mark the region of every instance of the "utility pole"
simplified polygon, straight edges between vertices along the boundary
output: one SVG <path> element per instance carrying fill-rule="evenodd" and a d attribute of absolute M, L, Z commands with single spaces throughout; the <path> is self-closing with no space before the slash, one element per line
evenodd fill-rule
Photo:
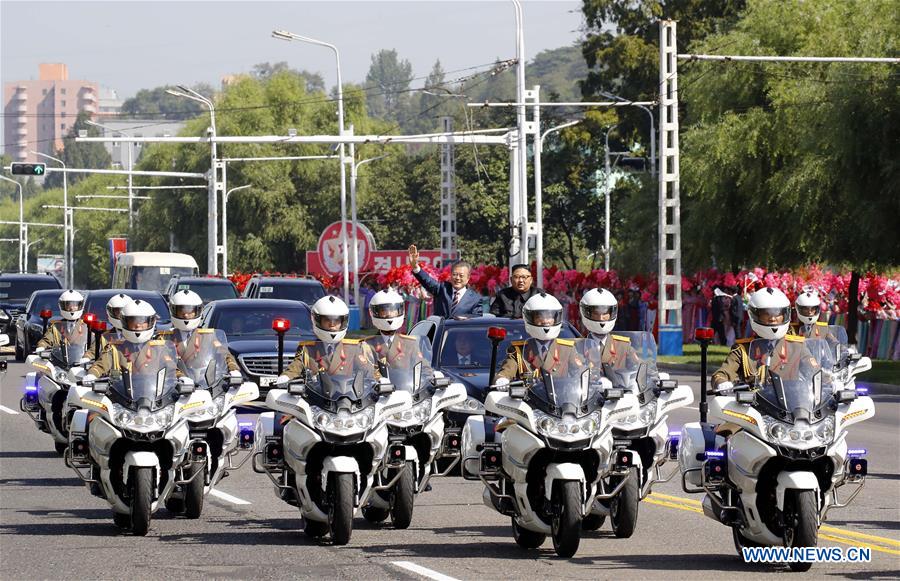
<path fill-rule="evenodd" d="M 456 231 L 455 157 L 454 144 L 448 142 L 441 145 L 441 193 L 440 206 L 441 228 L 441 259 L 443 265 L 458 259 Z M 453 133 L 453 122 L 452 117 L 446 116 L 441 118 L 442 130 L 446 133 Z"/>

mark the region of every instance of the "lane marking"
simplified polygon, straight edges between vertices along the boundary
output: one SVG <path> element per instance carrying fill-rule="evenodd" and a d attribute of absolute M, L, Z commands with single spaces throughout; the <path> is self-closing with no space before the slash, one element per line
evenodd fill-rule
<path fill-rule="evenodd" d="M 454 578 L 440 573 L 427 568 L 408 561 L 393 561 L 392 564 L 396 566 L 407 570 L 429 579 L 432 579 L 436 581 L 459 581 Z"/>
<path fill-rule="evenodd" d="M 851 546 L 863 546 L 881 552 L 894 555 L 900 555 L 900 551 L 889 547 L 894 546 L 900 547 L 900 541 L 889 538 L 852 531 L 840 528 L 823 525 L 820 529 L 819 537 Z M 657 505 L 703 514 L 700 501 L 681 497 L 668 495 L 655 492 L 642 501 Z M 865 543 L 856 539 L 864 539 L 887 546 L 886 547 Z"/>
<path fill-rule="evenodd" d="M 2 411 L 8 414 L 14 415 L 18 415 L 20 413 L 19 412 L 1 405 L 0 406 L 0 411 Z"/>
<path fill-rule="evenodd" d="M 249 505 L 252 503 L 244 500 L 221 491 L 216 489 L 211 489 L 209 494 L 218 498 L 225 501 L 238 505 Z"/>

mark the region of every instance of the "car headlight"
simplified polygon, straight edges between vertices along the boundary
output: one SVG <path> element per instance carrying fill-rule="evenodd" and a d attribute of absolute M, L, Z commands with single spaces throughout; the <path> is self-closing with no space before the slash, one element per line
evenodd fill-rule
<path fill-rule="evenodd" d="M 451 411 L 464 413 L 481 415 L 485 413 L 485 409 L 483 403 L 474 397 L 469 396 L 464 402 L 446 408 Z"/>
<path fill-rule="evenodd" d="M 539 433 L 545 436 L 552 437 L 588 437 L 596 433 L 600 425 L 600 412 L 595 412 L 586 417 L 580 419 L 576 419 L 572 416 L 567 416 L 563 418 L 558 418 L 538 410 L 534 410 L 535 422 Z"/>

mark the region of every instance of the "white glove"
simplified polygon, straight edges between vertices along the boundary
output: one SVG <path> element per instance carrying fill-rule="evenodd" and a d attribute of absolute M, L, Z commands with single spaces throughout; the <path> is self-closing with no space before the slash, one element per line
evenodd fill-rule
<path fill-rule="evenodd" d="M 287 376 L 282 374 L 276 379 L 275 384 L 277 386 L 286 386 L 286 385 L 290 380 L 291 379 Z"/>
<path fill-rule="evenodd" d="M 82 383 L 86 383 L 95 382 L 98 378 L 92 374 L 89 374 L 89 373 L 84 375 L 81 379 Z"/>
<path fill-rule="evenodd" d="M 716 388 L 716 392 L 721 392 L 730 391 L 734 389 L 733 383 L 729 381 L 725 381 L 718 384 Z"/>
<path fill-rule="evenodd" d="M 495 386 L 499 387 L 500 386 L 508 385 L 510 382 L 509 378 L 504 377 L 500 377 L 495 380 Z"/>
<path fill-rule="evenodd" d="M 243 376 L 239 370 L 233 370 L 229 372 L 229 374 L 231 377 L 240 378 Z"/>

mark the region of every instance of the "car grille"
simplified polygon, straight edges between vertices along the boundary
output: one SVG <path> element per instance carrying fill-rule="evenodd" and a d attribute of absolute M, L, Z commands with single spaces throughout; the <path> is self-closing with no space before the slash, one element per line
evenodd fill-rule
<path fill-rule="evenodd" d="M 243 356 L 243 355 L 238 358 L 242 366 L 248 374 L 257 376 L 278 375 L 278 355 L 253 355 Z M 283 361 L 284 368 L 290 365 L 292 356 L 285 354 Z"/>

